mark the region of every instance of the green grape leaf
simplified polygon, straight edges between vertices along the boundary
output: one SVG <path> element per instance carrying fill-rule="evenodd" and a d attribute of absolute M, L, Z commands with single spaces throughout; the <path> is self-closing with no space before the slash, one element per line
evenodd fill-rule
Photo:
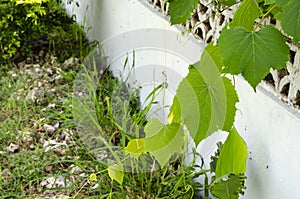
<path fill-rule="evenodd" d="M 236 129 L 233 128 L 229 134 L 223 146 L 220 154 L 219 157 L 216 168 L 216 178 L 219 178 L 225 175 L 230 173 L 234 174 L 245 173 L 246 169 L 246 162 L 248 154 L 247 147 L 244 141 L 237 132 Z"/>
<path fill-rule="evenodd" d="M 261 13 L 259 9 L 254 0 L 244 0 L 238 8 L 235 13 L 231 25 L 232 28 L 241 26 L 248 30 L 253 30 L 254 26 L 253 28 L 254 21 L 261 15 Z"/>
<path fill-rule="evenodd" d="M 226 6 L 231 6 L 237 3 L 236 0 L 220 0 L 220 3 Z"/>
<path fill-rule="evenodd" d="M 226 131 L 230 131 L 232 127 L 234 120 L 234 114 L 232 117 L 232 113 L 235 113 L 236 111 L 235 103 L 238 101 L 238 97 L 236 91 L 232 85 L 231 87 L 231 84 L 230 80 L 224 77 L 222 78 L 223 82 L 226 88 L 226 108 L 227 106 L 226 115 L 226 119 L 223 127 L 222 130 Z M 211 57 L 219 70 L 220 71 L 222 71 L 222 68 L 224 65 L 222 61 L 222 59 L 219 53 L 219 47 L 217 46 L 213 46 L 213 43 L 211 43 L 207 45 L 205 49 Z"/>
<path fill-rule="evenodd" d="M 125 146 L 125 150 L 126 154 L 130 154 L 132 156 L 137 159 L 143 152 L 144 154 L 144 150 L 145 140 L 144 138 L 139 138 L 141 139 L 134 139 L 130 140 L 126 147 Z"/>
<path fill-rule="evenodd" d="M 238 100 L 234 87 L 228 79 L 221 76 L 219 70 L 210 54 L 206 49 L 203 53 L 200 61 L 189 67 L 189 74 L 182 81 L 179 85 L 171 107 L 170 112 L 168 117 L 169 121 L 178 122 L 183 121 L 196 144 L 198 144 L 204 139 L 219 129 L 223 129 L 230 130 L 233 124 L 236 110 L 235 105 Z"/>
<path fill-rule="evenodd" d="M 168 116 L 168 122 L 169 124 L 177 122 L 177 123 L 181 123 L 181 116 L 182 118 L 181 113 L 180 104 L 178 99 L 179 98 L 175 96 L 173 100 L 172 106 L 170 108 L 170 112 Z"/>
<path fill-rule="evenodd" d="M 234 87 L 229 79 L 225 77 L 222 77 L 223 83 L 225 87 L 226 93 L 226 114 L 225 119 L 222 130 L 226 131 L 230 131 L 232 129 L 235 117 L 235 114 L 237 109 L 235 105 L 239 100 L 238 97 L 237 93 Z"/>
<path fill-rule="evenodd" d="M 169 161 L 170 157 L 176 153 L 181 153 L 183 149 L 184 139 L 184 131 L 182 126 L 178 123 L 174 123 L 166 125 L 163 124 L 156 119 L 150 119 L 144 129 L 146 135 L 145 140 L 145 151 L 149 152 L 154 156 L 161 166 L 163 166 Z"/>
<path fill-rule="evenodd" d="M 244 194 L 244 190 L 247 188 L 244 186 L 246 177 L 245 178 L 244 174 L 228 174 L 226 175 L 221 177 L 215 180 L 210 186 L 211 193 L 216 197 L 222 199 L 238 199 L 238 198 L 240 194 Z"/>
<path fill-rule="evenodd" d="M 282 12 L 282 8 L 278 6 L 275 4 L 271 4 L 267 9 L 266 11 L 273 15 L 274 17 L 275 15 L 275 19 L 277 19 L 277 15 L 280 15 Z"/>
<path fill-rule="evenodd" d="M 286 0 L 274 0 L 276 1 L 276 5 L 279 7 L 284 7 L 287 3 L 289 0 L 288 1 Z"/>
<path fill-rule="evenodd" d="M 221 33 L 219 40 L 220 55 L 221 55 L 223 62 L 226 67 L 223 71 L 233 74 L 242 74 L 249 83 L 255 89 L 257 85 L 269 72 L 271 67 L 275 69 L 280 69 L 286 67 L 286 63 L 289 59 L 289 48 L 285 42 L 282 34 L 278 30 L 271 26 L 264 27 L 257 32 L 250 32 L 241 27 L 239 27 L 232 29 L 228 29 L 224 28 Z"/>
<path fill-rule="evenodd" d="M 186 23 L 186 21 L 190 18 L 192 13 L 197 6 L 200 2 L 199 0 L 169 0 L 169 12 L 171 25 L 176 24 Z"/>
<path fill-rule="evenodd" d="M 283 31 L 293 37 L 293 41 L 294 43 L 298 43 L 300 40 L 300 1 L 298 0 L 290 0 L 283 8 L 283 12 L 279 15 L 279 19 L 281 22 L 281 24 Z"/>
<path fill-rule="evenodd" d="M 222 71 L 222 68 L 224 65 L 222 61 L 222 59 L 219 53 L 219 48 L 216 44 L 216 46 L 213 45 L 213 42 L 210 43 L 206 46 L 205 51 L 210 55 L 218 69 L 220 70 L 218 71 Z"/>
<path fill-rule="evenodd" d="M 119 164 L 112 165 L 108 167 L 108 173 L 109 177 L 113 180 L 116 180 L 121 186 L 123 181 L 124 175 L 124 171 L 123 164 L 121 163 L 117 163 Z"/>
<path fill-rule="evenodd" d="M 276 3 L 276 0 L 265 0 L 265 5 L 274 4 Z"/>

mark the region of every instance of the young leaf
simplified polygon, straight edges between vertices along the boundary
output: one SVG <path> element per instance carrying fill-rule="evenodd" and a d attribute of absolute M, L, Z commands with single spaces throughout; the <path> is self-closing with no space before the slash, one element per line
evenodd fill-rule
<path fill-rule="evenodd" d="M 211 193 L 216 197 L 222 199 L 238 199 L 239 195 L 244 193 L 245 185 L 244 187 L 245 176 L 242 174 L 229 174 L 215 180 L 210 186 Z"/>
<path fill-rule="evenodd" d="M 192 13 L 196 7 L 200 2 L 199 0 L 169 0 L 169 13 L 171 18 L 170 19 L 171 25 L 175 24 L 179 24 L 184 23 L 189 19 Z"/>
<path fill-rule="evenodd" d="M 283 12 L 281 13 L 279 18 L 281 22 L 282 29 L 288 34 L 293 37 L 293 41 L 294 43 L 298 43 L 300 40 L 300 1 L 298 0 L 290 0 L 283 8 Z"/>
<path fill-rule="evenodd" d="M 130 154 L 132 156 L 137 159 L 143 152 L 144 154 L 144 148 L 145 142 L 144 144 L 145 139 L 143 138 L 139 138 L 141 139 L 134 139 L 130 140 L 126 147 L 125 146 L 125 150 L 126 154 Z"/>
<path fill-rule="evenodd" d="M 123 165 L 122 163 L 117 163 L 119 164 L 112 165 L 108 167 L 108 172 L 109 176 L 112 180 L 116 180 L 118 183 L 122 185 L 123 180 L 124 176 L 124 172 Z"/>
<path fill-rule="evenodd" d="M 238 8 L 235 13 L 231 25 L 232 28 L 236 27 L 241 26 L 248 30 L 253 30 L 253 26 L 254 22 L 261 14 L 257 4 L 254 0 L 244 0 Z"/>
<path fill-rule="evenodd" d="M 89 177 L 87 181 L 90 185 L 91 183 L 97 181 L 97 175 L 94 173 L 92 173 Z"/>
<path fill-rule="evenodd" d="M 271 26 L 266 27 L 261 29 L 257 32 L 250 32 L 241 27 L 239 27 L 232 29 L 228 29 L 224 28 L 220 36 L 219 40 L 219 44 L 220 52 L 223 62 L 226 67 L 224 71 L 233 74 L 240 74 L 240 72 L 255 90 L 257 85 L 269 72 L 271 67 L 275 69 L 280 69 L 286 67 L 285 63 L 289 60 L 289 48 L 286 43 L 282 35 L 278 30 Z"/>
<path fill-rule="evenodd" d="M 151 119 L 147 124 L 145 127 L 145 131 L 146 135 L 145 140 L 145 151 L 150 152 L 157 160 L 161 166 L 164 166 L 169 160 L 171 156 L 178 152 L 178 153 L 182 152 L 182 148 L 184 143 L 184 132 L 182 126 L 178 123 L 174 123 L 167 125 L 165 125 L 161 123 L 156 119 Z"/>
<path fill-rule="evenodd" d="M 225 128 L 230 130 L 233 124 L 236 109 L 235 104 L 238 100 L 237 96 L 233 87 L 229 80 L 222 78 L 216 65 L 214 60 L 206 50 L 202 54 L 201 61 L 189 67 L 189 75 L 181 81 L 178 88 L 171 107 L 170 110 L 169 121 L 171 117 L 173 121 L 178 122 L 182 120 L 188 129 L 196 144 L 219 129 Z"/>
<path fill-rule="evenodd" d="M 216 178 L 219 178 L 227 174 L 234 174 L 245 173 L 246 169 L 246 161 L 248 154 L 247 147 L 244 141 L 240 136 L 235 129 L 232 129 L 232 130 L 229 134 L 223 146 L 217 163 L 216 170 Z"/>

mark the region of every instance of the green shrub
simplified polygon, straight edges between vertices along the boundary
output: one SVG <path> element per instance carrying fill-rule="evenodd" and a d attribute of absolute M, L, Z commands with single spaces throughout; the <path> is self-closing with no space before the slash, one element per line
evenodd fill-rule
<path fill-rule="evenodd" d="M 82 45 L 82 38 L 86 38 L 83 35 L 83 30 L 74 23 L 74 19 L 67 16 L 65 10 L 63 9 L 61 0 L 0 0 L 0 28 L 1 32 L 0 39 L 0 49 L 2 53 L 0 56 L 0 61 L 1 63 L 9 61 L 19 61 L 28 57 L 30 57 L 42 50 L 46 50 L 51 51 L 58 56 L 60 61 L 61 61 L 75 54 L 81 56 L 83 47 L 89 47 L 86 41 L 86 46 Z M 79 45 L 81 49 L 78 51 Z"/>

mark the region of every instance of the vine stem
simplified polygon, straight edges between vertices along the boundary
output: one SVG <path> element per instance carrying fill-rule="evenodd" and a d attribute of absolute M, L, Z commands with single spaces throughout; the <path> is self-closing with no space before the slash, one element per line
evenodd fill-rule
<path fill-rule="evenodd" d="M 166 31 L 166 24 L 164 21 L 164 71 L 162 73 L 164 86 L 162 92 L 163 92 L 162 101 L 162 107 L 165 107 L 165 100 L 167 85 L 167 68 L 166 63 L 167 65 L 166 61 L 167 57 L 166 52 L 166 46 L 167 46 L 166 42 L 167 38 Z M 166 108 L 162 108 L 162 121 L 164 120 L 166 116 L 165 109 Z M 162 10 L 164 10 L 165 5 L 165 1 L 163 1 Z M 164 19 L 166 16 L 167 15 L 164 15 Z"/>
<path fill-rule="evenodd" d="M 270 12 L 271 14 L 271 12 L 276 6 L 277 5 L 272 5 L 272 7 L 268 10 L 269 11 L 264 14 L 262 12 L 262 17 L 258 24 L 254 27 L 254 31 L 258 29 L 256 28 L 260 28 L 259 27 L 265 19 L 266 17 L 266 15 L 267 17 Z M 254 0 L 256 2 L 257 4 L 256 0 Z M 259 9 L 261 10 L 260 7 Z"/>

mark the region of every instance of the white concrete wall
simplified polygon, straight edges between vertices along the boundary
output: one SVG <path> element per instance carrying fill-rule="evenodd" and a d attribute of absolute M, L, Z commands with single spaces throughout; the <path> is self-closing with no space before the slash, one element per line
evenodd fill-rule
<path fill-rule="evenodd" d="M 138 51 L 136 58 L 138 70 L 135 77 L 146 87 L 153 88 L 153 85 L 165 80 L 162 72 L 167 71 L 167 81 L 169 85 L 175 85 L 166 91 L 167 98 L 171 98 L 180 79 L 187 74 L 187 65 L 199 60 L 204 44 L 197 43 L 194 39 L 183 37 L 178 29 L 169 26 L 169 22 L 156 12 L 137 0 L 81 0 L 79 9 L 68 5 L 66 10 L 70 13 L 76 13 L 79 22 L 86 21 L 86 26 L 90 27 L 88 38 L 99 40 L 110 57 L 111 62 L 118 66 L 127 55 L 125 52 L 133 48 Z M 299 113 L 278 100 L 262 88 L 257 88 L 257 94 L 241 77 L 235 77 L 235 84 L 240 99 L 235 124 L 239 132 L 245 140 L 250 151 L 247 170 L 246 193 L 243 198 L 255 199 L 300 198 L 300 191 L 298 187 L 300 183 L 300 121 Z M 170 105 L 171 101 L 161 96 L 160 100 L 165 101 L 158 106 Z M 153 38 L 160 38 L 157 43 L 153 42 Z M 137 30 L 141 31 L 137 34 L 132 32 Z M 147 88 L 143 95 L 146 96 Z M 216 137 L 222 138 L 218 134 Z M 165 45 L 160 46 L 161 42 Z"/>

